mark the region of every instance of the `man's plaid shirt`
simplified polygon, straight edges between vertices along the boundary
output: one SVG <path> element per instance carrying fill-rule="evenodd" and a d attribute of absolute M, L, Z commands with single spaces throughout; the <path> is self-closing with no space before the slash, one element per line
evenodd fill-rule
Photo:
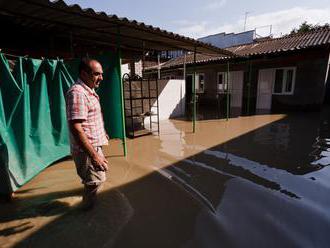
<path fill-rule="evenodd" d="M 99 97 L 95 91 L 89 87 L 79 79 L 68 91 L 66 95 L 66 106 L 67 120 L 82 120 L 82 127 L 91 145 L 95 147 L 104 145 L 108 144 L 106 133 L 104 127 L 104 123 L 99 100 Z M 77 143 L 74 138 L 72 134 L 70 136 L 71 144 L 71 148 L 72 152 L 79 151 L 83 151 L 81 147 Z"/>

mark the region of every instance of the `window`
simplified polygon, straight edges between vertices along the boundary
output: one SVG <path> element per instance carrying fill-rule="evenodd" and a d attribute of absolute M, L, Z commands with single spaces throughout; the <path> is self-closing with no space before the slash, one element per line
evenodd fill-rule
<path fill-rule="evenodd" d="M 277 68 L 279 69 L 275 69 L 275 78 L 273 88 L 273 94 L 282 95 L 292 95 L 294 91 L 295 75 L 296 69 L 294 68 Z"/>
<path fill-rule="evenodd" d="M 227 73 L 225 72 L 218 72 L 217 75 L 217 91 L 219 92 L 226 91 L 227 89 Z"/>
<path fill-rule="evenodd" d="M 205 74 L 203 73 L 196 73 L 195 79 L 195 87 L 196 93 L 204 93 L 205 85 Z M 192 87 L 193 83 L 193 74 L 187 74 L 186 79 Z"/>
<path fill-rule="evenodd" d="M 205 92 L 204 91 L 205 79 L 205 77 L 204 73 L 197 73 L 196 75 L 196 79 L 195 86 L 196 92 L 201 93 Z"/>

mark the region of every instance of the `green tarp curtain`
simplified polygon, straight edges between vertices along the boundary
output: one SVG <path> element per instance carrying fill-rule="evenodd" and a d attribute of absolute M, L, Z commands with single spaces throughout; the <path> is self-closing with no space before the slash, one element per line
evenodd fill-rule
<path fill-rule="evenodd" d="M 123 139 L 123 129 L 124 127 L 122 119 L 121 94 L 121 79 L 118 54 L 114 53 L 95 57 L 102 65 L 104 74 L 103 79 L 97 92 L 100 97 L 100 100 L 105 124 L 105 128 L 108 134 L 112 138 L 118 138 Z M 71 60 L 69 61 L 65 61 L 65 65 L 72 77 L 76 79 L 78 76 L 78 68 L 79 60 Z"/>
<path fill-rule="evenodd" d="M 65 93 L 77 77 L 78 61 L 70 61 L 71 64 L 68 71 L 67 66 L 62 60 L 52 60 L 46 59 L 42 60 L 27 58 L 17 58 L 11 66 L 4 55 L 0 53 L 0 193 L 9 193 L 15 191 L 53 162 L 70 154 L 67 123 L 65 109 Z M 121 114 L 120 96 L 120 78 L 116 56 L 105 56 L 100 58 L 105 69 L 105 78 L 98 92 L 100 96 L 105 122 L 106 129 L 112 138 L 122 138 L 122 130 L 123 126 Z"/>

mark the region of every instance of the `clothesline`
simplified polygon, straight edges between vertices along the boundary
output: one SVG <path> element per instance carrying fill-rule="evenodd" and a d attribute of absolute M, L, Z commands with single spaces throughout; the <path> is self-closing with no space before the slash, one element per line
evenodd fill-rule
<path fill-rule="evenodd" d="M 3 55 L 17 58 L 22 57 L 26 57 L 29 55 L 21 56 L 15 55 L 7 53 L 2 52 L 2 49 L 0 49 L 0 53 L 4 54 Z"/>
<path fill-rule="evenodd" d="M 20 57 L 24 58 L 28 58 L 29 56 L 30 55 L 19 56 L 21 55 L 16 55 L 8 53 L 2 52 L 2 49 L 0 49 L 0 53 L 6 56 L 17 58 L 21 58 Z M 60 59 L 59 57 L 55 58 L 59 61 L 62 60 L 66 60 L 66 61 L 70 60 L 74 60 L 78 58 L 72 58 Z M 39 58 L 42 60 L 43 60 L 47 59 L 44 57 Z M 34 59 L 36 59 L 35 57 Z M 55 60 L 54 58 L 53 60 Z"/>

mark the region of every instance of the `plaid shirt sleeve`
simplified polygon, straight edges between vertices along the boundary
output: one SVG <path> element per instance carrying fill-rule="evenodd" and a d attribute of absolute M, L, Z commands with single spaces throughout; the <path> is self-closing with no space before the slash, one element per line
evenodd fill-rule
<path fill-rule="evenodd" d="M 78 120 L 76 119 L 83 120 L 87 120 L 88 112 L 87 100 L 85 95 L 81 92 L 73 91 L 69 91 L 67 95 L 67 119 L 70 120 Z"/>

